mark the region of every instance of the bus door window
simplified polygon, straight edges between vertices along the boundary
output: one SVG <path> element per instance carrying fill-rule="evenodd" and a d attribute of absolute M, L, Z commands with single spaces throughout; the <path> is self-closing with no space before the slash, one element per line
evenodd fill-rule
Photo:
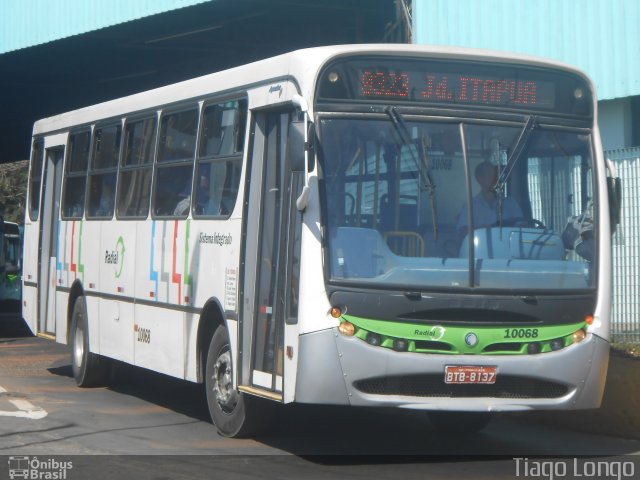
<path fill-rule="evenodd" d="M 44 142 L 41 140 L 34 140 L 31 161 L 31 167 L 29 179 L 30 184 L 29 207 L 29 216 L 32 221 L 38 220 L 40 204 L 40 195 L 43 160 L 44 156 Z"/>

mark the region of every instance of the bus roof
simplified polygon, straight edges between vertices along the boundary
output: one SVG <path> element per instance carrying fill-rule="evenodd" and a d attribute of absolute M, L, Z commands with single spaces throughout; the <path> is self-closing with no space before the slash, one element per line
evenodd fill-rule
<path fill-rule="evenodd" d="M 64 113 L 37 121 L 34 125 L 33 132 L 34 136 L 68 129 L 80 125 L 87 125 L 103 119 L 116 118 L 134 112 L 151 111 L 160 107 L 190 100 L 194 100 L 209 96 L 242 91 L 258 85 L 290 79 L 294 79 L 302 95 L 311 100 L 317 75 L 322 66 L 331 60 L 351 54 L 410 56 L 423 55 L 430 58 L 439 59 L 468 60 L 481 58 L 485 61 L 500 63 L 519 64 L 564 70 L 584 78 L 593 90 L 593 84 L 584 73 L 572 66 L 543 58 L 504 52 L 445 46 L 432 46 L 405 44 L 358 44 L 317 47 L 298 50 L 277 56 L 150 90 Z M 239 82 L 238 78 L 251 79 L 244 83 Z"/>

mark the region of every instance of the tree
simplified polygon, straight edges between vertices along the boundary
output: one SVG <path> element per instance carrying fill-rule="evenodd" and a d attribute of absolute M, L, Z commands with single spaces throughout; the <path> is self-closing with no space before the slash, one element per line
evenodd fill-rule
<path fill-rule="evenodd" d="M 9 163 L 0 164 L 0 212 L 4 217 L 5 221 L 15 222 L 21 224 L 24 222 L 26 195 L 28 180 L 28 160 Z"/>

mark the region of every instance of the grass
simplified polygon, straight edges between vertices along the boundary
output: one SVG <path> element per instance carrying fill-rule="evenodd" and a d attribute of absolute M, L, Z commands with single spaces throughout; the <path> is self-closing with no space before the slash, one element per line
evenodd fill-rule
<path fill-rule="evenodd" d="M 613 342 L 611 345 L 613 350 L 618 353 L 620 353 L 624 355 L 633 357 L 640 358 L 640 343 L 620 342 Z"/>

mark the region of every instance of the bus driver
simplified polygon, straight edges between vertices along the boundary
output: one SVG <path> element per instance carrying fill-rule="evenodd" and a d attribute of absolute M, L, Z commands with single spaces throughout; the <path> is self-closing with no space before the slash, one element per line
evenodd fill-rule
<path fill-rule="evenodd" d="M 499 194 L 496 190 L 496 186 L 498 179 L 498 167 L 490 162 L 485 160 L 476 167 L 475 172 L 475 177 L 482 190 L 473 198 L 473 220 L 474 228 L 481 228 L 494 226 L 499 223 Z M 521 219 L 523 216 L 522 210 L 516 201 L 511 197 L 505 197 L 501 199 L 502 207 L 502 220 L 508 220 Z M 465 204 L 458 216 L 457 228 L 462 238 L 466 235 L 468 224 L 468 206 Z"/>

